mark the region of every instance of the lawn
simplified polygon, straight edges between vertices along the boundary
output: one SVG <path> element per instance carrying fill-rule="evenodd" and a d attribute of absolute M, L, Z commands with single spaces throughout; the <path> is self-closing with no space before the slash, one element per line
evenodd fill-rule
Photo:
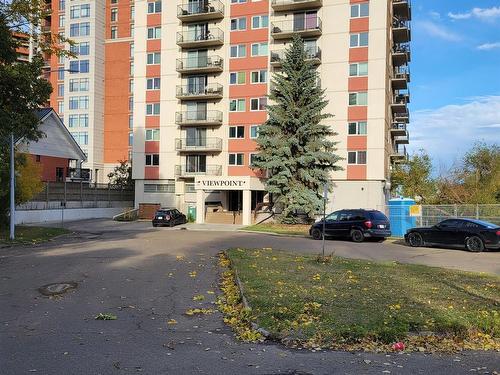
<path fill-rule="evenodd" d="M 261 232 L 270 233 L 284 234 L 293 235 L 300 235 L 309 236 L 309 231 L 310 225 L 298 224 L 291 225 L 285 224 L 270 223 L 268 224 L 258 224 L 245 227 L 242 229 L 249 231 Z"/>
<path fill-rule="evenodd" d="M 260 326 L 269 332 L 272 338 L 297 346 L 344 348 L 350 345 L 355 349 L 365 349 L 371 345 L 386 345 L 402 339 L 413 350 L 440 350 L 450 346 L 453 350 L 466 348 L 483 349 L 500 349 L 500 278 L 492 275 L 478 274 L 425 266 L 393 263 L 377 263 L 333 257 L 330 263 L 319 263 L 315 256 L 304 256 L 268 249 L 232 249 L 227 252 L 232 266 L 241 281 L 244 295 L 252 309 L 252 314 Z"/>
<path fill-rule="evenodd" d="M 0 244 L 23 244 L 38 243 L 47 241 L 55 237 L 61 235 L 71 232 L 63 228 L 49 227 L 23 226 L 16 226 L 15 235 L 15 240 L 10 242 L 9 237 L 9 228 L 4 228 L 0 229 Z"/>

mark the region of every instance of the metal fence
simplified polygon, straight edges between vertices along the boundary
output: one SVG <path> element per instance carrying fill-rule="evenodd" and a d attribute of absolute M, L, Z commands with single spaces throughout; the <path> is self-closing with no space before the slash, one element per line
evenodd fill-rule
<path fill-rule="evenodd" d="M 88 208 L 129 206 L 134 200 L 134 188 L 107 184 L 100 184 L 84 182 L 47 182 L 44 186 L 43 190 L 28 202 L 18 206 L 17 210 L 36 210 L 51 209 L 63 207 L 70 208 Z"/>
<path fill-rule="evenodd" d="M 415 220 L 416 226 L 421 227 L 433 226 L 443 220 L 450 218 L 468 218 L 481 220 L 500 225 L 500 204 L 467 204 L 463 205 L 421 205 L 421 215 L 411 218 Z M 403 219 L 409 217 L 409 207 L 387 206 L 377 208 L 391 218 L 399 218 Z"/>

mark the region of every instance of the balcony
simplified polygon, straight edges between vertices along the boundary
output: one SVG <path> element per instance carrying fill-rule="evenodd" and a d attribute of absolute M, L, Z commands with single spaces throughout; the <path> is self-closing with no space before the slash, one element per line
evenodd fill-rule
<path fill-rule="evenodd" d="M 217 0 L 201 0 L 182 4 L 177 6 L 177 18 L 184 22 L 204 21 L 222 19 L 224 16 L 224 6 L 221 1 Z"/>
<path fill-rule="evenodd" d="M 299 34 L 303 38 L 318 37 L 322 35 L 322 23 L 320 17 L 314 17 L 316 18 L 306 19 L 281 21 L 275 22 L 271 24 L 271 35 L 275 40 L 288 39 L 292 38 L 294 34 Z"/>
<path fill-rule="evenodd" d="M 405 123 L 405 124 L 409 123 L 410 118 L 409 117 L 409 112 L 407 111 L 405 112 L 393 113 L 393 119 L 394 123 Z"/>
<path fill-rule="evenodd" d="M 212 110 L 207 111 L 192 111 L 176 112 L 175 123 L 180 126 L 198 126 L 196 125 L 205 126 L 218 126 L 222 125 L 223 119 L 223 115 L 222 111 Z"/>
<path fill-rule="evenodd" d="M 223 59 L 219 56 L 213 55 L 215 56 L 209 56 L 190 58 L 176 59 L 176 71 L 182 74 L 207 73 L 218 73 L 223 71 Z"/>
<path fill-rule="evenodd" d="M 206 99 L 204 100 L 213 99 L 221 99 L 223 96 L 223 86 L 219 84 L 213 83 L 214 84 L 200 85 L 178 85 L 176 89 L 176 98 L 183 100 L 191 100 Z"/>
<path fill-rule="evenodd" d="M 392 0 L 393 10 L 393 15 L 401 19 L 411 20 L 411 9 L 410 0 Z"/>
<path fill-rule="evenodd" d="M 407 65 L 411 60 L 411 55 L 410 48 L 409 44 L 395 44 L 392 50 L 392 58 L 393 66 L 398 66 Z"/>
<path fill-rule="evenodd" d="M 391 77 L 392 89 L 395 90 L 404 90 L 408 89 L 408 84 L 410 81 L 410 73 L 408 67 L 400 67 L 394 69 L 394 73 L 392 79 Z"/>
<path fill-rule="evenodd" d="M 271 6 L 275 12 L 294 11 L 299 10 L 312 9 L 322 7 L 324 1 L 320 0 L 272 0 Z"/>
<path fill-rule="evenodd" d="M 404 146 L 401 148 L 400 149 L 397 145 L 396 148 L 392 154 L 390 155 L 391 161 L 393 161 L 395 163 L 399 163 L 406 162 L 408 159 L 408 154 L 406 150 L 406 147 Z"/>
<path fill-rule="evenodd" d="M 407 129 L 407 124 L 405 123 L 393 123 L 390 130 L 391 135 L 393 138 L 399 136 L 403 136 L 407 134 L 408 134 Z"/>
<path fill-rule="evenodd" d="M 91 169 L 73 168 L 68 168 L 66 177 L 66 181 L 90 181 L 91 179 Z"/>
<path fill-rule="evenodd" d="M 321 65 L 321 50 L 318 46 L 317 48 L 306 49 L 306 59 L 310 61 L 315 65 Z M 280 68 L 282 66 L 282 62 L 285 56 L 285 50 L 280 50 L 276 51 L 271 51 L 270 61 L 272 66 L 276 68 Z"/>
<path fill-rule="evenodd" d="M 395 18 L 393 21 L 392 29 L 393 37 L 393 41 L 396 43 L 406 43 L 410 41 L 411 39 L 411 34 L 409 21 L 404 20 L 400 20 Z"/>
<path fill-rule="evenodd" d="M 175 165 L 175 176 L 182 178 L 192 178 L 196 176 L 222 176 L 222 166 L 220 165 L 191 166 L 183 165 Z"/>
<path fill-rule="evenodd" d="M 181 32 L 177 32 L 177 45 L 183 48 L 199 48 L 206 47 L 219 46 L 223 45 L 224 41 L 224 35 L 223 31 L 218 28 L 211 28 L 203 32 L 192 30 L 185 31 Z"/>
<path fill-rule="evenodd" d="M 175 150 L 182 152 L 218 152 L 222 151 L 222 138 L 177 138 L 175 141 Z"/>
<path fill-rule="evenodd" d="M 398 94 L 393 97 L 393 102 L 391 103 L 391 107 L 393 114 L 403 114 L 408 113 L 408 110 L 407 105 L 410 101 L 410 99 L 409 94 Z"/>

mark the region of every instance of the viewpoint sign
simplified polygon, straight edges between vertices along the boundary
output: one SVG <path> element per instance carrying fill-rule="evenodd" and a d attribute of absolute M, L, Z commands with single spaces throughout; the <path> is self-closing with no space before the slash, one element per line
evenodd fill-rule
<path fill-rule="evenodd" d="M 195 176 L 195 190 L 220 190 L 222 191 L 227 190 L 259 190 L 264 191 L 265 187 L 263 183 L 259 178 L 248 176 Z"/>

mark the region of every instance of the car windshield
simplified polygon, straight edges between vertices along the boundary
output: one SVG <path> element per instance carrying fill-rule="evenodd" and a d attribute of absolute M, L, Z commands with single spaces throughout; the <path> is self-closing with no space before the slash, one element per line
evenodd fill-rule
<path fill-rule="evenodd" d="M 489 222 L 478 220 L 467 220 L 474 223 L 485 227 L 489 229 L 493 229 L 500 228 L 500 226 L 496 224 Z"/>

